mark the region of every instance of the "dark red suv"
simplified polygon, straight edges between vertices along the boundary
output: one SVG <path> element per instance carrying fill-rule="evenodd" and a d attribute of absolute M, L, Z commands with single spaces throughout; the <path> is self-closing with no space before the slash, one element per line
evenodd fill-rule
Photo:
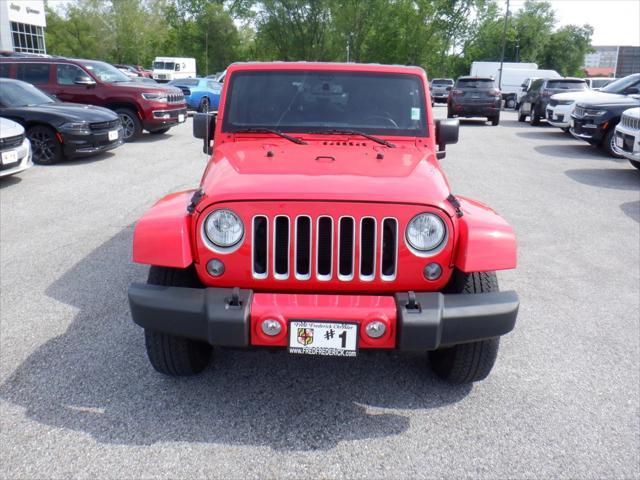
<path fill-rule="evenodd" d="M 14 78 L 28 82 L 62 101 L 89 104 L 106 107 L 114 111 L 120 116 L 125 141 L 135 140 L 145 130 L 155 134 L 165 133 L 173 126 L 186 121 L 186 105 L 183 93 L 180 89 L 153 84 L 132 82 L 126 75 L 111 65 L 101 61 L 61 58 L 63 57 L 8 57 L 0 59 L 0 77 Z"/>

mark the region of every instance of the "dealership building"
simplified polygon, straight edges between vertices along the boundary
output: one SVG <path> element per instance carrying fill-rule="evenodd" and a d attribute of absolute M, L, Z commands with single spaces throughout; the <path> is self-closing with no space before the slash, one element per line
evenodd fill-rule
<path fill-rule="evenodd" d="M 0 0 L 0 51 L 7 51 L 46 54 L 46 49 L 44 33 L 46 25 L 44 0 Z"/>

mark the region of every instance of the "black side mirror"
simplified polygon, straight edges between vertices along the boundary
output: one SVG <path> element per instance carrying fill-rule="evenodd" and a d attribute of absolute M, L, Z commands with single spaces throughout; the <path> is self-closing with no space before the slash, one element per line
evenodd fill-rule
<path fill-rule="evenodd" d="M 96 85 L 96 82 L 88 76 L 78 76 L 74 79 L 73 83 L 77 85 L 84 85 L 88 87 Z"/>
<path fill-rule="evenodd" d="M 437 159 L 443 159 L 446 155 L 445 149 L 447 144 L 454 144 L 458 142 L 459 136 L 459 120 L 455 119 L 438 119 L 435 121 L 436 133 L 436 143 L 438 147 L 438 151 L 436 153 Z"/>
<path fill-rule="evenodd" d="M 215 130 L 216 120 L 216 113 L 196 113 L 193 117 L 193 124 L 192 128 L 194 137 L 203 140 L 203 152 L 209 155 L 213 152 L 210 140 L 213 138 Z"/>

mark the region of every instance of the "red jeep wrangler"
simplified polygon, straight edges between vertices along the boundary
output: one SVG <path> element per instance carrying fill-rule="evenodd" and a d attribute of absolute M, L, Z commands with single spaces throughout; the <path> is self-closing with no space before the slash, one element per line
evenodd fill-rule
<path fill-rule="evenodd" d="M 499 337 L 513 330 L 519 303 L 515 291 L 499 292 L 495 271 L 516 267 L 516 243 L 512 228 L 496 212 L 476 201 L 453 195 L 437 159 L 443 158 L 445 145 L 458 140 L 458 120 L 433 121 L 426 73 L 418 67 L 347 64 L 297 63 L 234 63 L 227 71 L 218 115 L 198 114 L 193 122 L 194 136 L 204 139 L 204 151 L 212 154 L 198 189 L 168 195 L 153 206 L 135 226 L 133 260 L 151 266 L 147 283 L 130 285 L 129 298 L 133 321 L 144 328 L 148 358 L 155 369 L 169 375 L 197 374 L 207 366 L 213 346 L 246 347 L 283 347 L 296 354 L 352 356 L 369 349 L 428 352 L 433 369 L 441 378 L 460 384 L 485 379 L 497 357 Z"/>

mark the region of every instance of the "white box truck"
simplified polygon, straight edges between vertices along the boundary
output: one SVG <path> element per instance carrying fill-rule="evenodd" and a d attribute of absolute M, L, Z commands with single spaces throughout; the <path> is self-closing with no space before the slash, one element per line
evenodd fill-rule
<path fill-rule="evenodd" d="M 522 97 L 526 92 L 526 88 L 522 87 L 524 83 L 530 83 L 532 79 L 541 78 L 561 78 L 560 74 L 553 70 L 539 70 L 537 63 L 513 62 L 504 62 L 503 67 L 500 85 L 498 83 L 500 76 L 500 62 L 472 62 L 470 75 L 475 76 L 485 76 L 494 78 L 501 91 L 503 99 L 507 108 L 517 108 Z"/>
<path fill-rule="evenodd" d="M 166 82 L 177 79 L 196 77 L 196 62 L 195 58 L 169 57 L 156 57 L 153 63 L 153 78 L 159 82 Z"/>

